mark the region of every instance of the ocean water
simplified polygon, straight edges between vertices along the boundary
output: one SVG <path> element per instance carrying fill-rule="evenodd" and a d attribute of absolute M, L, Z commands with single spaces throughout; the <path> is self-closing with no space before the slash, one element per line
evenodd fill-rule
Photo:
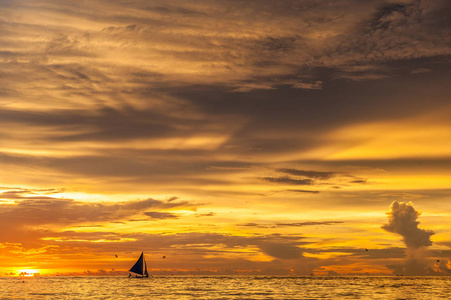
<path fill-rule="evenodd" d="M 0 277 L 0 299 L 151 299 L 274 299 L 422 299 L 451 299 L 451 277 L 310 277 L 260 276 L 157 276 L 142 279 L 110 276 L 100 277 L 71 277 L 59 276 L 57 277 Z"/>

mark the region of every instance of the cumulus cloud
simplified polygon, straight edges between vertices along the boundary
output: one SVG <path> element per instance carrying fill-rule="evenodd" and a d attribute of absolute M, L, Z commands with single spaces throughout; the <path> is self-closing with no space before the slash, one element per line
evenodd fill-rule
<path fill-rule="evenodd" d="M 396 233 L 402 236 L 407 248 L 414 248 L 427 247 L 433 244 L 430 238 L 434 233 L 433 231 L 421 229 L 417 226 L 421 223 L 417 220 L 421 213 L 414 209 L 412 201 L 407 203 L 403 202 L 394 201 L 391 205 L 387 214 L 389 222 L 381 227 L 388 232 Z"/>
<path fill-rule="evenodd" d="M 394 201 L 391 205 L 387 214 L 389 221 L 388 223 L 383 225 L 382 228 L 387 231 L 401 235 L 406 246 L 406 253 L 407 257 L 405 263 L 401 264 L 395 264 L 386 266 L 390 269 L 393 270 L 394 274 L 413 275 L 433 275 L 436 273 L 428 261 L 429 252 L 428 247 L 432 245 L 432 242 L 430 238 L 435 232 L 428 230 L 418 228 L 419 222 L 417 220 L 421 213 L 414 208 L 412 202 L 402 202 Z"/>

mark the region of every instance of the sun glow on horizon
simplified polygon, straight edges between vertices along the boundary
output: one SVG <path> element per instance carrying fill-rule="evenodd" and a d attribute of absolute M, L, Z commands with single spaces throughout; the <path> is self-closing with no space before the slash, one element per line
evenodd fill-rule
<path fill-rule="evenodd" d="M 23 276 L 27 277 L 36 276 L 40 274 L 41 272 L 41 270 L 35 269 L 19 269 L 21 270 L 17 270 L 16 273 L 19 276 Z"/>

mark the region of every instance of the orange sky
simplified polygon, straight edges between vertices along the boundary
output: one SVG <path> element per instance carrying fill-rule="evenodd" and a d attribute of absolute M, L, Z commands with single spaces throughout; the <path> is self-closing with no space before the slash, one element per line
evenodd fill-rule
<path fill-rule="evenodd" d="M 0 1 L 0 275 L 38 272 L 42 274 L 124 274 L 144 250 L 152 274 L 192 273 L 235 274 L 451 274 L 451 208 L 450 189 L 451 175 L 450 28 L 447 15 L 451 8 L 448 0 L 394 1 L 208 1 L 82 1 L 51 0 L 45 1 Z M 412 246 L 409 239 L 424 241 Z"/>

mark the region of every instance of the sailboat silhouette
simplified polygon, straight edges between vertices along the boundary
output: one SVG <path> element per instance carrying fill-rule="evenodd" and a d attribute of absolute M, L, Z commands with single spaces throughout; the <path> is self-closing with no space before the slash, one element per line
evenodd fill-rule
<path fill-rule="evenodd" d="M 139 258 L 129 271 L 130 272 L 129 277 L 133 277 L 131 276 L 138 278 L 149 277 L 149 275 L 147 269 L 147 265 L 144 256 L 143 252 L 142 252 Z M 133 276 L 132 273 L 136 275 Z"/>

